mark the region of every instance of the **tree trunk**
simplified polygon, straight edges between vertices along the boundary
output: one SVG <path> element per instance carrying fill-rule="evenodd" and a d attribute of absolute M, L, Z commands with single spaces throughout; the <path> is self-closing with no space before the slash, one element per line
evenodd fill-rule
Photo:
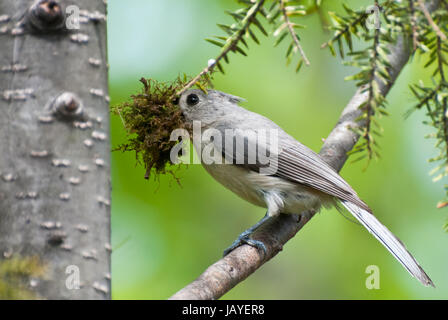
<path fill-rule="evenodd" d="M 110 299 L 110 156 L 107 82 L 106 23 L 105 19 L 106 5 L 104 1 L 80 0 L 75 2 L 77 7 L 65 7 L 74 2 L 42 0 L 36 2 L 29 0 L 0 1 L 0 109 L 2 113 L 0 120 L 0 279 L 11 287 L 5 291 L 0 288 L 0 298 L 33 297 L 47 299 Z M 17 283 L 11 281 L 13 273 L 21 268 L 17 266 L 26 266 Z M 15 267 L 7 271 L 12 262 Z"/>

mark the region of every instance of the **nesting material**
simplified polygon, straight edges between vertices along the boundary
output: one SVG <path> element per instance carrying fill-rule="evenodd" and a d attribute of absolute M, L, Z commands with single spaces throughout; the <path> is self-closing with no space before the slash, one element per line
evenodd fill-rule
<path fill-rule="evenodd" d="M 174 164 L 170 162 L 170 150 L 179 142 L 175 141 L 170 141 L 170 137 L 173 130 L 178 129 L 185 129 L 191 132 L 191 126 L 187 124 L 178 105 L 175 105 L 176 93 L 188 82 L 186 78 L 182 79 L 178 78 L 174 81 L 170 83 L 160 82 L 150 79 L 143 78 L 139 81 L 143 84 L 143 89 L 141 93 L 131 96 L 131 100 L 121 104 L 112 108 L 113 112 L 121 117 L 126 130 L 128 134 L 127 142 L 118 146 L 115 150 L 126 151 L 135 151 L 137 162 L 144 165 L 146 169 L 145 179 L 148 179 L 151 173 L 159 174 L 174 173 L 168 167 Z M 204 87 L 200 82 L 199 87 Z"/>

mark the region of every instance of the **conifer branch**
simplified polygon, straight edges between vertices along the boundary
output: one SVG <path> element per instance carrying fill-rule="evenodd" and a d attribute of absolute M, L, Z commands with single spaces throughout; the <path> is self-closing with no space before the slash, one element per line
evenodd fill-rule
<path fill-rule="evenodd" d="M 412 33 L 413 47 L 414 52 L 418 47 L 419 43 L 418 38 L 418 33 L 417 20 L 416 11 L 414 5 L 414 1 L 416 0 L 408 0 L 409 2 L 409 8 L 411 16 L 410 20 L 411 24 Z"/>
<path fill-rule="evenodd" d="M 444 41 L 448 40 L 447 39 L 446 35 L 443 33 L 437 25 L 432 18 L 423 1 L 424 0 L 417 0 L 419 5 L 425 16 L 425 17 L 430 25 L 433 29 L 436 34 Z"/>
<path fill-rule="evenodd" d="M 304 61 L 306 65 L 310 65 L 310 63 L 301 45 L 298 37 L 294 30 L 294 24 L 290 21 L 287 10 L 285 4 L 285 0 L 280 0 L 280 5 L 284 21 L 288 29 L 290 35 L 293 40 L 293 42 L 295 46 L 295 50 L 300 52 L 301 56 Z"/>
<path fill-rule="evenodd" d="M 256 17 L 263 7 L 265 0 L 260 0 L 250 6 L 245 16 L 240 20 L 241 27 L 236 29 L 231 27 L 227 27 L 227 31 L 232 34 L 226 39 L 224 44 L 215 40 L 208 39 L 209 42 L 222 47 L 222 51 L 215 59 L 210 62 L 208 66 L 201 71 L 201 72 L 185 85 L 182 89 L 177 92 L 177 95 L 180 95 L 198 82 L 200 78 L 209 74 L 217 67 L 222 71 L 221 60 L 227 60 L 227 55 L 231 52 L 238 52 L 244 55 L 246 55 L 244 51 L 239 46 L 240 41 L 244 43 L 243 36 L 250 31 L 248 30 L 252 24 L 256 24 L 258 28 L 263 30 Z M 233 16 L 238 19 L 240 16 L 237 12 Z"/>

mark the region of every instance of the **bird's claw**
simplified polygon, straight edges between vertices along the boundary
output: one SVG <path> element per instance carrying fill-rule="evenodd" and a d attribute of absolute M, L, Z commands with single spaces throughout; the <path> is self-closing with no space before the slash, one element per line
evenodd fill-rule
<path fill-rule="evenodd" d="M 250 234 L 243 233 L 226 249 L 225 249 L 223 254 L 224 258 L 226 256 L 232 251 L 243 244 L 246 244 L 256 248 L 260 251 L 263 251 L 265 257 L 267 254 L 267 249 L 265 245 L 262 241 L 256 240 L 250 238 Z"/>

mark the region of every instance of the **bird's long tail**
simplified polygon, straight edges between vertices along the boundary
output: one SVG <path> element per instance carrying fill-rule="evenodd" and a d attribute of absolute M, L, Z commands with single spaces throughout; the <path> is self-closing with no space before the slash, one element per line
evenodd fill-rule
<path fill-rule="evenodd" d="M 419 280 L 423 285 L 435 287 L 432 281 L 415 259 L 406 248 L 402 242 L 395 236 L 371 213 L 361 208 L 352 202 L 341 200 L 341 202 L 346 209 L 371 233 L 379 240 L 406 269 L 411 275 Z"/>

